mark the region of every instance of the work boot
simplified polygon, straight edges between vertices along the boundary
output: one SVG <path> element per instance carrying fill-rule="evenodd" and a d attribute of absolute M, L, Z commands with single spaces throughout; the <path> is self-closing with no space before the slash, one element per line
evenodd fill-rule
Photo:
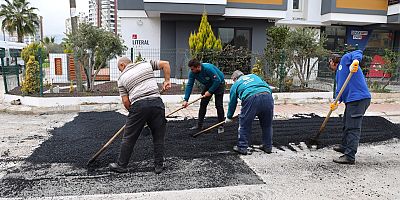
<path fill-rule="evenodd" d="M 338 146 L 334 146 L 333 149 L 334 151 L 344 154 L 345 150 L 344 149 L 341 145 L 336 145 Z"/>
<path fill-rule="evenodd" d="M 260 148 L 261 150 L 268 154 L 271 154 L 272 152 L 272 147 L 268 147 L 264 145 L 263 144 Z"/>
<path fill-rule="evenodd" d="M 110 163 L 109 166 L 110 170 L 115 172 L 122 173 L 126 173 L 128 171 L 126 167 L 123 167 L 119 165 L 116 163 Z"/>
<path fill-rule="evenodd" d="M 163 171 L 164 167 L 162 164 L 160 165 L 155 165 L 155 169 L 154 170 L 156 174 L 159 174 Z"/>
<path fill-rule="evenodd" d="M 218 134 L 220 134 L 224 133 L 224 127 L 223 126 L 219 126 L 218 129 Z"/>
<path fill-rule="evenodd" d="M 341 164 L 348 164 L 352 165 L 355 164 L 355 160 L 350 159 L 345 155 L 343 155 L 338 158 L 333 159 L 333 162 Z"/>
<path fill-rule="evenodd" d="M 237 146 L 234 146 L 233 149 L 234 151 L 242 155 L 251 155 L 252 153 L 253 152 L 246 150 L 248 149 L 242 149 Z"/>

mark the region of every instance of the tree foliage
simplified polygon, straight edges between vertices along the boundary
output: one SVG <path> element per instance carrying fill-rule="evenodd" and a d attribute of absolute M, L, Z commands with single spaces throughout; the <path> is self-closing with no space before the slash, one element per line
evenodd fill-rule
<path fill-rule="evenodd" d="M 219 52 L 222 48 L 222 44 L 221 40 L 216 38 L 208 21 L 206 12 L 204 12 L 202 16 L 202 18 L 197 33 L 191 33 L 189 39 L 189 47 L 192 58 L 196 58 L 204 62 L 211 62 L 213 58 L 209 56 L 215 55 L 214 52 Z"/>
<path fill-rule="evenodd" d="M 39 63 L 36 61 L 34 56 L 29 56 L 29 58 L 27 62 L 26 63 L 26 67 L 24 81 L 22 81 L 22 86 L 21 90 L 23 93 L 24 94 L 36 94 L 39 92 L 40 88 Z"/>
<path fill-rule="evenodd" d="M 71 40 L 67 37 L 65 37 L 64 39 L 63 37 L 61 44 L 63 48 L 63 52 L 66 53 L 73 53 L 72 41 L 69 41 Z"/>
<path fill-rule="evenodd" d="M 26 0 L 15 0 L 11 1 L 9 0 L 5 0 L 5 4 L 2 4 L 0 8 L 0 17 L 3 17 L 2 24 L 2 30 L 7 32 L 11 34 L 17 33 L 18 42 L 23 42 L 23 37 L 29 35 L 34 35 L 36 28 L 39 24 L 39 17 L 35 12 L 38 8 L 31 7 L 29 2 Z"/>
<path fill-rule="evenodd" d="M 260 77 L 263 80 L 265 80 L 265 76 L 264 67 L 263 69 L 264 65 L 264 64 L 262 59 L 256 59 L 256 63 L 254 64 L 252 69 L 251 72 L 251 73 L 256 75 Z"/>
<path fill-rule="evenodd" d="M 41 50 L 41 56 L 42 60 L 46 59 L 47 58 L 47 54 L 43 45 L 44 44 L 38 43 L 32 43 L 30 44 L 24 48 L 23 49 L 21 53 L 21 56 L 25 63 L 27 63 L 32 55 L 33 56 L 36 61 L 39 61 L 38 54 L 39 56 L 39 47 Z"/>
<path fill-rule="evenodd" d="M 385 49 L 383 58 L 384 62 L 380 69 L 381 70 L 386 74 L 390 74 L 390 77 L 386 79 L 386 80 L 383 86 L 382 85 L 382 90 L 385 91 L 385 88 L 393 81 L 400 76 L 399 67 L 400 69 L 400 53 L 389 49 Z M 382 80 L 384 79 L 383 77 Z"/>
<path fill-rule="evenodd" d="M 55 37 L 49 37 L 47 36 L 43 38 L 42 43 L 45 45 L 55 43 Z"/>
<path fill-rule="evenodd" d="M 283 26 L 275 26 L 273 27 L 269 27 L 266 32 L 267 41 L 267 45 L 265 49 L 265 60 L 268 67 L 268 72 L 267 76 L 268 82 L 279 87 L 279 89 L 281 92 L 290 90 L 291 85 L 285 84 L 291 82 L 292 78 L 288 76 L 291 69 L 293 65 L 289 58 L 290 51 L 288 47 L 288 39 L 291 31 L 289 27 Z"/>
<path fill-rule="evenodd" d="M 231 74 L 236 70 L 240 70 L 245 73 L 250 73 L 251 67 L 251 52 L 247 49 L 242 47 L 238 48 L 233 47 L 235 46 L 228 45 L 226 46 L 225 46 L 223 50 L 219 52 L 215 52 L 214 56 L 217 64 L 218 64 L 219 69 L 226 74 Z"/>
<path fill-rule="evenodd" d="M 290 31 L 287 43 L 289 52 L 288 53 L 289 59 L 293 64 L 295 73 L 300 81 L 300 85 L 302 88 L 307 87 L 312 73 L 316 70 L 316 67 L 320 58 L 328 55 L 328 51 L 324 48 L 324 44 L 326 41 L 326 37 L 323 35 L 319 36 L 317 29 L 300 27 Z"/>
<path fill-rule="evenodd" d="M 279 71 L 279 65 L 283 62 L 282 57 L 282 55 L 287 53 L 288 49 L 287 48 L 287 43 L 289 35 L 290 30 L 288 27 L 284 26 L 280 26 L 278 27 L 274 26 L 267 29 L 266 33 L 267 37 L 267 45 L 265 49 L 265 56 L 267 64 L 269 68 L 270 76 L 272 77 L 276 76 L 278 79 L 280 75 Z M 287 62 L 285 66 L 290 66 Z"/>
<path fill-rule="evenodd" d="M 72 47 L 72 49 L 76 49 L 76 54 L 79 61 L 84 68 L 88 83 L 87 89 L 92 92 L 94 84 L 93 85 L 97 75 L 102 68 L 106 67 L 107 62 L 118 55 L 122 55 L 126 48 L 123 44 L 120 38 L 116 35 L 103 29 L 98 28 L 86 23 L 81 23 L 75 35 L 69 34 L 68 39 Z"/>

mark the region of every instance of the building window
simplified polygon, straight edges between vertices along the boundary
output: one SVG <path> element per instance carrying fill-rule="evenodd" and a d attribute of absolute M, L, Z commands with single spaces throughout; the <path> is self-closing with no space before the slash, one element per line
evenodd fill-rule
<path fill-rule="evenodd" d="M 323 29 L 323 33 L 325 34 L 327 38 L 326 47 L 328 50 L 337 51 L 343 50 L 345 48 L 346 38 L 346 27 L 342 26 L 328 26 Z"/>
<path fill-rule="evenodd" d="M 247 28 L 218 28 L 218 34 L 221 39 L 224 48 L 227 45 L 231 45 L 236 47 L 237 48 L 242 47 L 251 50 L 251 29 Z"/>
<path fill-rule="evenodd" d="M 368 41 L 366 48 L 371 49 L 378 50 L 389 49 L 393 49 L 394 35 L 392 31 L 380 30 L 374 30 L 371 35 Z"/>
<path fill-rule="evenodd" d="M 301 10 L 301 0 L 293 0 L 293 10 Z"/>

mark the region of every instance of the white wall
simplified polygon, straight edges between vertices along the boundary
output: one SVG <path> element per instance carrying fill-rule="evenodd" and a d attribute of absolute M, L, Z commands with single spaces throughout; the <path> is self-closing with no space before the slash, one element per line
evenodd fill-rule
<path fill-rule="evenodd" d="M 109 61 L 110 75 L 110 81 L 117 81 L 120 74 L 117 64 L 117 59 L 112 59 Z"/>
<path fill-rule="evenodd" d="M 276 25 L 299 26 L 324 26 L 321 22 L 321 10 L 322 0 L 300 0 L 300 9 L 298 10 L 293 10 L 293 0 L 288 0 L 288 2 L 287 6 L 288 6 L 286 15 L 285 19 L 280 20 L 276 22 Z"/>
<path fill-rule="evenodd" d="M 391 5 L 388 7 L 388 11 L 387 15 L 392 15 L 399 14 L 400 12 L 400 4 L 394 4 L 396 5 Z"/>
<path fill-rule="evenodd" d="M 69 83 L 68 76 L 68 69 L 67 64 L 68 66 L 67 54 L 50 54 L 49 57 L 50 65 L 49 69 L 44 69 L 45 73 L 45 80 L 46 78 L 49 83 Z M 62 75 L 55 75 L 55 58 L 61 58 L 62 62 Z"/>
<path fill-rule="evenodd" d="M 160 3 L 182 3 L 199 4 L 215 4 L 226 5 L 227 1 L 228 0 L 215 0 L 211 1 L 199 0 L 144 0 L 145 3 L 155 3 L 153 2 Z"/>
<path fill-rule="evenodd" d="M 144 12 L 130 11 L 125 11 L 120 13 L 121 23 L 121 31 L 122 39 L 124 40 L 124 44 L 129 48 L 149 48 L 160 49 L 160 42 L 161 22 L 160 18 L 149 18 Z M 132 44 L 132 34 L 136 34 L 140 40 L 147 40 L 150 45 L 136 46 Z"/>

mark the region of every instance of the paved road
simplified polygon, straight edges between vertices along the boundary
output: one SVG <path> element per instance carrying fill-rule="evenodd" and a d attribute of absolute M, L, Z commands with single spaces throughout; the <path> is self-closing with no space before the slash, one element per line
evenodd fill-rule
<path fill-rule="evenodd" d="M 293 146 L 297 151 L 274 149 L 275 153 L 268 155 L 257 151 L 250 156 L 241 156 L 242 160 L 260 177 L 264 184 L 250 185 L 243 185 L 215 188 L 155 192 L 128 194 L 115 194 L 118 188 L 111 189 L 107 194 L 84 196 L 50 197 L 57 199 L 183 199 L 324 199 L 400 199 L 400 191 L 398 187 L 400 183 L 400 157 L 399 153 L 400 142 L 397 138 L 385 142 L 361 145 L 359 150 L 357 164 L 352 166 L 343 166 L 334 164 L 331 160 L 338 155 L 329 148 L 315 150 L 297 146 Z M 66 123 L 73 120 L 77 115 L 76 113 L 48 115 L 17 115 L 0 113 L 0 180 L 9 173 L 17 170 L 25 163 L 24 159 L 30 155 L 44 141 L 51 137 L 49 131 Z M 319 113 L 323 115 L 326 111 L 326 105 L 314 104 L 316 105 L 284 105 L 276 107 L 276 119 L 288 119 L 296 113 Z M 367 114 L 384 116 L 395 123 L 400 123 L 400 115 L 396 114 L 400 104 L 373 104 Z M 197 116 L 195 111 L 186 112 L 184 116 Z M 213 115 L 214 108 L 210 106 L 209 115 Z M 336 115 L 341 114 L 339 109 Z"/>

